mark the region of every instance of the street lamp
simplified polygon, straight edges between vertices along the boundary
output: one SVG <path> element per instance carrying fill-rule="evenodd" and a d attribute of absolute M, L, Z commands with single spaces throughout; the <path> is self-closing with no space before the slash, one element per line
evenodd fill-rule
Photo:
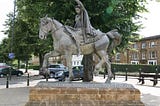
<path fill-rule="evenodd" d="M 15 15 L 16 4 L 16 0 L 14 0 L 14 8 L 13 13 L 12 26 L 12 34 L 11 47 L 13 44 L 14 32 L 14 27 Z M 12 52 L 12 46 L 11 48 L 11 54 Z"/>
<path fill-rule="evenodd" d="M 9 54 L 8 55 L 9 58 L 12 59 L 15 57 L 15 56 L 12 49 L 13 42 L 14 34 L 14 25 L 15 15 L 16 1 L 17 0 L 14 0 L 14 9 L 12 23 L 12 35 L 11 33 L 12 36 L 10 44 L 10 50 L 11 50 Z M 10 81 L 11 79 L 11 70 L 9 70 L 9 71 Z M 12 64 L 12 60 L 11 62 L 10 66 Z"/>
<path fill-rule="evenodd" d="M 12 47 L 13 45 L 14 32 L 14 28 L 15 14 L 16 4 L 16 0 L 14 0 L 14 9 L 13 14 L 12 25 L 11 29 L 12 27 L 12 33 L 11 34 L 12 38 L 11 36 L 10 49 L 10 53 L 8 55 L 9 58 L 12 59 L 16 56 L 14 55 Z"/>

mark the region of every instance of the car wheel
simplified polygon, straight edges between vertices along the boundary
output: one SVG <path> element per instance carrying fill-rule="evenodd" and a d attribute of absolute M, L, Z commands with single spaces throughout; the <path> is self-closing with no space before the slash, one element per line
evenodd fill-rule
<path fill-rule="evenodd" d="M 20 73 L 18 73 L 17 76 L 22 76 L 22 74 Z"/>
<path fill-rule="evenodd" d="M 2 74 L 0 74 L 1 79 L 3 77 L 5 76 Z"/>
<path fill-rule="evenodd" d="M 55 74 L 54 73 L 50 73 L 50 78 L 54 78 L 55 76 Z"/>

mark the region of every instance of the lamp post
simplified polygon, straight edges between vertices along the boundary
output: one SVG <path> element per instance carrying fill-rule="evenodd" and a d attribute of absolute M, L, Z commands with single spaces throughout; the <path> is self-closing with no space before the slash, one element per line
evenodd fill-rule
<path fill-rule="evenodd" d="M 129 63 L 129 49 L 127 47 L 126 51 L 127 49 L 127 61 L 126 61 L 128 65 Z"/>
<path fill-rule="evenodd" d="M 12 32 L 11 36 L 12 34 L 11 43 L 11 47 L 13 44 L 14 32 L 14 27 L 15 15 L 16 4 L 16 0 L 14 0 L 14 8 L 13 13 L 12 26 Z M 11 48 L 11 53 L 12 51 L 12 46 Z"/>
<path fill-rule="evenodd" d="M 14 57 L 13 49 L 12 48 L 13 44 L 14 32 L 14 28 L 15 14 L 16 4 L 16 0 L 14 0 L 14 8 L 13 15 L 12 24 L 11 29 L 12 27 L 11 32 L 11 37 L 10 48 L 10 52 L 8 57 L 11 59 L 15 58 Z"/>
<path fill-rule="evenodd" d="M 11 59 L 11 63 L 10 66 L 12 64 L 12 60 L 15 56 L 13 52 L 12 45 L 13 47 L 13 43 L 14 33 L 14 26 L 15 14 L 16 4 L 16 0 L 14 0 L 14 9 L 13 14 L 12 25 L 11 29 L 12 27 L 12 33 L 11 34 L 12 38 L 11 36 L 10 49 L 10 53 L 8 55 L 9 59 Z M 10 81 L 11 79 L 11 70 L 10 70 L 9 74 L 10 73 L 9 75 L 10 77 Z"/>

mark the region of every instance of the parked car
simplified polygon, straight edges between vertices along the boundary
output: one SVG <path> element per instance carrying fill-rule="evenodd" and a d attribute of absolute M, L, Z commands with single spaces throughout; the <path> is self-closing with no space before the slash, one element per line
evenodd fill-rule
<path fill-rule="evenodd" d="M 83 79 L 83 72 L 84 74 L 83 70 L 83 66 L 76 66 L 72 68 L 73 73 L 74 77 L 73 80 L 76 80 Z M 56 73 L 55 74 L 55 79 L 58 79 L 60 81 L 64 81 L 66 77 L 69 77 L 69 71 L 67 70 L 65 71 L 60 71 Z"/>
<path fill-rule="evenodd" d="M 10 67 L 6 64 L 6 63 L 0 63 L 0 68 Z"/>
<path fill-rule="evenodd" d="M 48 66 L 48 73 L 50 78 L 54 78 L 55 77 L 55 73 L 61 71 L 66 71 L 67 70 L 66 66 L 65 66 L 62 64 L 52 64 Z M 45 78 L 46 76 L 46 74 L 44 70 L 40 70 L 39 74 L 44 76 Z"/>
<path fill-rule="evenodd" d="M 22 76 L 23 74 L 23 72 L 17 69 L 13 69 L 12 67 L 3 67 L 5 68 L 0 68 L 0 77 L 3 77 L 7 75 L 8 74 L 19 76 Z"/>

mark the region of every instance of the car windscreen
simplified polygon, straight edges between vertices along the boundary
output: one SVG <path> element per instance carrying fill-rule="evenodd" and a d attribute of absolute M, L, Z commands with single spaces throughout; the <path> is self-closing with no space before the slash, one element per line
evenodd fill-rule
<path fill-rule="evenodd" d="M 58 65 L 50 65 L 49 68 L 60 68 L 60 66 Z"/>

